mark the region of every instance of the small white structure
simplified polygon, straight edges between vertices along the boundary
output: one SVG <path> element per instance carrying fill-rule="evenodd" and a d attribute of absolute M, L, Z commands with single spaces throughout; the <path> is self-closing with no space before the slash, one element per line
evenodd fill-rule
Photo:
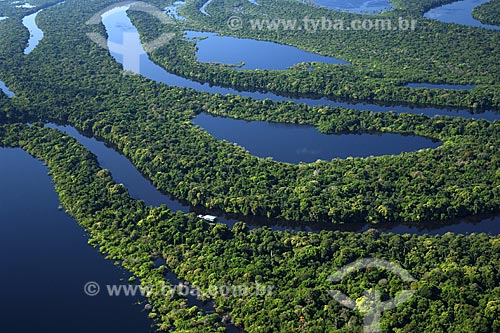
<path fill-rule="evenodd" d="M 217 220 L 217 216 L 209 215 L 198 215 L 197 217 L 204 220 L 212 223 L 216 221 Z"/>
<path fill-rule="evenodd" d="M 23 8 L 27 9 L 36 8 L 36 6 L 30 4 L 30 3 L 26 3 L 22 5 L 17 5 L 14 7 L 19 8 Z"/>

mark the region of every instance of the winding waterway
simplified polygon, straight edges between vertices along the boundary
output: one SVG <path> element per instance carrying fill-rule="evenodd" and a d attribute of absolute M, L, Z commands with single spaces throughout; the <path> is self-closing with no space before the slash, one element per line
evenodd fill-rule
<path fill-rule="evenodd" d="M 14 97 L 15 95 L 15 93 L 9 89 L 3 81 L 0 81 L 0 90 L 6 95 L 10 98 Z"/>
<path fill-rule="evenodd" d="M 500 30 L 500 26 L 484 24 L 474 18 L 472 14 L 473 9 L 481 5 L 490 1 L 491 0 L 462 0 L 438 7 L 430 10 L 424 14 L 424 17 L 447 23 L 453 23 L 466 26 L 479 27 L 492 30 Z"/>
<path fill-rule="evenodd" d="M 37 46 L 42 39 L 44 35 L 43 31 L 40 29 L 36 23 L 36 16 L 44 9 L 42 9 L 30 15 L 24 17 L 22 21 L 23 25 L 29 30 L 30 36 L 28 42 L 28 46 L 25 48 L 24 53 L 26 55 L 32 52 Z"/>
<path fill-rule="evenodd" d="M 30 54 L 38 45 L 44 36 L 44 32 L 39 27 L 36 22 L 36 19 L 39 13 L 49 8 L 60 5 L 64 4 L 66 1 L 62 0 L 61 1 L 47 7 L 43 8 L 32 14 L 25 16 L 22 20 L 22 24 L 29 30 L 30 36 L 28 42 L 28 46 L 25 48 L 24 53 L 26 55 Z M 35 6 L 29 8 L 35 8 Z"/>
<path fill-rule="evenodd" d="M 189 88 L 210 93 L 233 94 L 260 100 L 267 99 L 275 101 L 289 101 L 311 105 L 322 105 L 337 106 L 359 110 L 368 110 L 376 112 L 385 112 L 394 111 L 400 113 L 424 114 L 429 116 L 440 115 L 459 116 L 469 118 L 480 118 L 488 120 L 500 119 L 500 113 L 489 111 L 473 114 L 466 110 L 443 109 L 428 107 L 415 107 L 398 105 L 388 106 L 359 102 L 353 103 L 334 101 L 326 99 L 292 98 L 277 95 L 270 93 L 242 91 L 199 83 L 170 73 L 150 60 L 143 48 L 136 28 L 132 23 L 126 13 L 128 7 L 124 6 L 112 10 L 104 14 L 102 20 L 108 35 L 108 45 L 111 55 L 123 66 L 124 70 L 130 71 L 152 80 L 173 86 Z"/>
<path fill-rule="evenodd" d="M 207 16 L 211 16 L 210 15 L 207 11 L 207 8 L 213 0 L 207 0 L 202 6 L 201 8 L 200 6 L 200 12 L 205 15 Z"/>
<path fill-rule="evenodd" d="M 3 317 L 2 328 L 7 332 L 65 332 L 69 330 L 79 332 L 151 332 L 151 323 L 136 303 L 139 299 L 130 297 L 86 296 L 82 288 L 87 281 L 95 281 L 103 284 L 119 284 L 129 276 L 123 270 L 113 265 L 87 243 L 88 237 L 72 218 L 57 208 L 59 203 L 46 167 L 21 150 L 0 148 L 0 181 L 2 188 L 0 203 L 0 242 L 3 272 L 0 281 L 4 288 L 0 311 L 8 316 Z M 74 137 L 96 155 L 101 166 L 110 170 L 115 180 L 124 184 L 132 196 L 154 206 L 165 204 L 172 210 L 193 211 L 200 213 L 212 213 L 180 203 L 159 192 L 126 158 L 96 139 L 85 137 L 72 128 L 50 125 Z M 139 73 L 154 80 L 168 84 L 188 87 L 203 91 L 225 93 L 234 93 L 261 99 L 293 100 L 271 94 L 243 92 L 196 83 L 168 73 L 151 62 L 145 53 L 118 54 L 114 49 L 110 50 L 126 68 L 128 56 L 140 56 Z M 402 226 L 379 226 L 380 230 L 402 233 L 431 234 L 482 232 L 500 234 L 500 217 L 471 220 L 445 226 L 428 225 L 424 228 Z M 467 111 L 456 111 L 427 108 L 387 107 L 370 104 L 350 104 L 324 100 L 294 99 L 312 105 L 325 104 L 380 111 L 392 110 L 417 113 L 471 116 Z M 249 218 L 244 221 L 255 227 L 263 225 L 271 226 L 275 229 L 287 229 L 315 231 L 322 230 L 324 226 L 300 227 L 257 218 Z M 43 33 L 36 25 L 36 12 L 22 21 L 29 28 L 31 37 L 24 54 L 29 54 L 43 37 Z M 129 22 L 126 15 L 113 22 L 126 24 L 119 31 L 105 23 L 107 31 L 123 35 Z M 370 225 L 347 226 L 341 230 L 367 231 Z M 499 120 L 498 114 L 488 112 L 474 117 Z M 239 219 L 222 217 L 218 221 L 232 225 Z M 203 118 L 212 116 L 201 115 L 193 121 L 202 125 Z M 0 88 L 9 95 L 11 91 L 0 81 Z M 175 281 L 176 277 L 171 273 L 165 277 Z M 281 124 L 275 127 L 290 129 Z M 110 33 L 110 40 L 117 36 Z M 26 321 L 26 313 L 31 315 Z"/>
<path fill-rule="evenodd" d="M 303 98 L 292 98 L 265 92 L 240 91 L 232 88 L 225 88 L 196 82 L 170 73 L 150 60 L 143 48 L 137 30 L 128 17 L 126 13 L 128 6 L 123 6 L 103 14 L 103 23 L 109 36 L 108 43 L 111 55 L 127 70 L 140 74 L 146 78 L 173 86 L 189 88 L 203 92 L 224 94 L 235 94 L 260 100 L 269 99 L 275 101 L 290 101 L 315 106 L 327 105 L 332 106 L 338 106 L 358 110 L 369 110 L 375 112 L 389 112 L 423 114 L 430 116 L 439 115 L 458 116 L 468 118 L 479 118 L 492 121 L 500 119 L 500 113 L 489 111 L 474 113 L 464 109 L 459 109 L 424 107 L 401 105 L 386 105 L 363 102 L 354 102 L 334 101 L 323 98 L 319 99 Z M 33 39 L 28 48 L 30 52 L 36 47 L 41 38 L 37 32 L 39 30 L 34 17 L 24 22 L 31 35 L 39 37 Z M 264 56 L 261 61 L 266 61 Z"/>
<path fill-rule="evenodd" d="M 142 48 L 137 31 L 126 14 L 127 7 L 121 7 L 103 16 L 103 22 L 109 37 L 110 52 L 115 59 L 123 65 L 124 69 L 133 70 L 147 78 L 171 85 L 191 88 L 202 91 L 225 94 L 230 93 L 261 99 L 269 98 L 273 100 L 286 100 L 313 105 L 329 104 L 382 112 L 392 110 L 400 112 L 424 113 L 430 115 L 441 114 L 471 116 L 466 110 L 457 111 L 428 108 L 412 108 L 404 106 L 388 107 L 363 103 L 351 104 L 326 100 L 298 99 L 291 99 L 267 93 L 241 92 L 228 88 L 212 87 L 207 84 L 201 84 L 169 73 L 152 62 Z M 82 136 L 70 128 L 65 128 L 65 131 L 72 131 L 71 135 L 75 137 L 98 156 L 101 163 L 112 171 L 117 181 L 125 184 L 134 198 L 144 200 L 147 204 L 156 206 L 163 203 L 173 210 L 181 210 L 185 212 L 194 211 L 198 213 L 212 213 L 222 216 L 218 221 L 232 225 L 238 220 L 243 220 L 254 226 L 270 225 L 275 229 L 289 229 L 315 231 L 325 229 L 324 225 L 304 227 L 300 224 L 280 221 L 272 221 L 256 217 L 226 216 L 220 212 L 210 212 L 198 207 L 190 207 L 157 191 L 148 180 L 143 177 L 127 159 L 98 141 Z M 380 230 L 400 233 L 441 234 L 450 231 L 459 233 L 480 232 L 500 233 L 499 218 L 490 218 L 476 219 L 478 218 L 444 226 L 426 224 L 424 228 L 414 226 L 410 227 L 401 225 L 377 226 Z M 333 226 L 333 229 L 353 231 L 366 231 L 371 225 L 350 225 L 342 227 Z M 500 119 L 498 113 L 487 112 L 473 116 L 488 119 Z M 125 171 L 124 176 L 119 176 L 121 171 Z M 100 146 L 101 152 L 94 149 Z M 126 34 L 127 38 L 121 38 Z"/>
<path fill-rule="evenodd" d="M 59 207 L 59 201 L 46 166 L 20 149 L 0 148 L 0 183 L 2 187 L 0 194 L 0 221 L 9 222 L 0 224 L 0 256 L 4 273 L 0 276 L 0 284 L 10 287 L 3 291 L 0 311 L 10 315 L 2 321 L 2 328 L 8 332 L 27 333 L 37 331 L 58 333 L 67 332 L 69 326 L 71 331 L 84 333 L 91 332 L 101 333 L 118 332 L 154 332 L 153 322 L 148 319 L 143 305 L 144 299 L 130 296 L 108 296 L 106 286 L 127 284 L 130 274 L 114 265 L 95 249 L 87 244 L 88 237 L 76 221 Z M 97 156 L 101 166 L 110 170 L 116 182 L 125 181 L 132 197 L 144 199 L 147 204 L 156 206 L 167 204 L 171 209 L 180 208 L 186 212 L 190 209 L 160 193 L 141 175 L 127 159 L 94 139 L 84 137 L 71 127 L 63 127 L 49 124 L 48 127 L 59 129 L 76 138 Z M 206 313 L 215 313 L 214 307 L 210 302 L 204 303 L 192 295 L 187 295 L 188 307 L 196 306 Z M 87 296 L 83 289 L 89 281 L 100 284 L 101 292 L 95 296 Z M 176 287 L 183 282 L 168 270 L 164 278 Z M 236 333 L 242 331 L 229 323 L 226 327 L 228 333 Z M 30 314 L 30 322 L 19 326 L 27 310 Z M 81 313 L 86 315 L 86 321 L 81 321 Z M 159 263 L 165 265 L 164 260 Z"/>
<path fill-rule="evenodd" d="M 149 180 L 142 175 L 129 160 L 116 151 L 94 138 L 85 136 L 72 127 L 68 126 L 60 126 L 53 124 L 47 124 L 48 127 L 57 129 L 73 137 L 90 151 L 96 155 L 101 166 L 111 171 L 114 181 L 125 185 L 133 199 L 142 200 L 148 205 L 157 206 L 164 204 L 173 211 L 179 210 L 186 213 L 193 212 L 197 214 L 213 214 L 219 216 L 218 221 L 232 227 L 237 221 L 244 221 L 252 228 L 267 226 L 275 230 L 288 230 L 316 232 L 323 230 L 334 230 L 362 232 L 375 228 L 384 232 L 439 235 L 451 232 L 462 234 L 474 232 L 483 232 L 493 234 L 500 234 L 500 217 L 474 217 L 447 224 L 430 223 L 414 226 L 387 224 L 372 225 L 368 224 L 356 224 L 338 225 L 314 224 L 299 222 L 292 222 L 268 219 L 260 217 L 226 214 L 220 211 L 207 210 L 201 207 L 192 207 L 158 191 Z"/>

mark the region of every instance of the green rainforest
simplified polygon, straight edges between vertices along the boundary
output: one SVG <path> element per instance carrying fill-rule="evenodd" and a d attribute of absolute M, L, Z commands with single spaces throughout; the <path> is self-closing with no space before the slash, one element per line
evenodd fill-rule
<path fill-rule="evenodd" d="M 369 15 L 340 12 L 296 0 L 257 0 L 258 5 L 246 0 L 211 1 L 208 16 L 200 11 L 206 0 L 187 0 L 177 11 L 186 19 L 167 24 L 146 12 L 132 11 L 128 14 L 144 45 L 167 33 L 172 38 L 168 43 L 147 53 L 151 60 L 167 71 L 195 82 L 253 92 L 266 92 L 293 98 L 318 98 L 355 103 L 465 109 L 472 117 L 361 110 L 338 106 L 317 105 L 211 93 L 159 83 L 127 71 L 105 50 L 86 36 L 90 33 L 107 34 L 104 24 L 88 24 L 89 18 L 120 1 L 108 0 L 67 0 L 58 6 L 56 0 L 32 0 L 33 8 L 19 8 L 4 0 L 0 5 L 0 40 L 0 78 L 15 94 L 14 98 L 0 92 L 0 147 L 20 148 L 47 164 L 62 206 L 89 234 L 89 244 L 126 269 L 145 287 L 166 284 L 165 271 L 170 271 L 202 292 L 204 301 L 213 303 L 215 311 L 209 312 L 189 304 L 183 294 L 169 297 L 153 291 L 147 294 L 148 315 L 155 330 L 170 332 L 226 332 L 228 322 L 247 333 L 300 332 L 364 332 L 363 312 L 341 305 L 328 292 L 337 289 L 360 303 L 366 290 L 374 287 L 384 301 L 395 297 L 406 288 L 414 296 L 396 308 L 384 311 L 380 318 L 380 332 L 500 332 L 500 237 L 493 233 L 396 234 L 376 229 L 381 224 L 425 227 L 471 217 L 497 216 L 500 211 L 500 121 L 473 117 L 487 112 L 500 119 L 500 31 L 445 23 L 423 18 L 428 10 L 453 2 L 449 0 L 392 0 L 393 10 Z M 192 122 L 201 113 L 236 119 L 312 126 L 325 135 L 389 133 L 418 136 L 440 141 L 440 147 L 399 154 L 293 164 L 257 157 L 233 142 L 219 140 Z M 215 32 L 220 35 L 274 42 L 345 60 L 350 64 L 300 63 L 286 70 L 246 70 L 196 59 L 197 43 L 183 38 L 186 30 Z M 111 172 L 100 166 L 96 156 L 70 136 L 46 126 L 47 122 L 68 125 L 103 142 L 125 156 L 157 189 L 197 208 L 246 218 L 259 217 L 270 223 L 257 229 L 239 221 L 232 226 L 204 221 L 194 213 L 173 212 L 164 205 L 155 208 L 131 197 L 126 187 L 114 181 Z M 332 20 L 405 19 L 418 21 L 414 31 L 315 31 L 229 29 L 227 21 L 236 14 L 245 23 L 265 17 L 291 20 L 306 17 L 326 17 Z M 415 279 L 409 282 L 381 267 L 368 267 L 335 282 L 328 278 L 340 268 L 363 258 L 377 258 L 397 263 Z M 272 292 L 235 297 L 208 294 L 213 285 L 247 285 L 253 292 L 261 285 L 272 286 Z M 472 15 L 483 24 L 500 25 L 500 0 L 491 0 L 475 8 Z M 45 36 L 31 53 L 23 54 L 30 36 L 21 19 L 43 8 L 35 20 Z M 271 229 L 274 220 L 325 227 L 319 232 Z M 473 85 L 472 89 L 407 88 L 408 83 Z M 328 227 L 353 224 L 369 224 L 365 232 L 327 231 Z M 157 9 L 172 5 L 172 0 L 143 0 Z M 154 265 L 158 258 L 164 259 L 164 265 Z"/>
<path fill-rule="evenodd" d="M 500 11 L 500 1 L 496 0 L 491 1 L 486 3 L 478 7 L 473 10 L 473 16 L 480 21 L 485 24 L 498 25 L 500 24 L 500 18 L 497 16 Z"/>

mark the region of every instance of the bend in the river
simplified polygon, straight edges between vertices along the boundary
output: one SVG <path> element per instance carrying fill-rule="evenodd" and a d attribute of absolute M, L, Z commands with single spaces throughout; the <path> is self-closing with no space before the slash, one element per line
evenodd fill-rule
<path fill-rule="evenodd" d="M 475 8 L 491 0 L 462 0 L 431 9 L 423 15 L 425 18 L 437 20 L 446 23 L 453 23 L 466 26 L 477 27 L 493 30 L 500 30 L 500 26 L 484 24 L 474 18 L 472 12 Z"/>
<path fill-rule="evenodd" d="M 44 9 L 42 9 L 34 13 L 24 17 L 22 21 L 23 25 L 27 28 L 30 34 L 27 47 L 25 48 L 24 53 L 26 55 L 32 52 L 36 47 L 42 39 L 44 35 L 43 31 L 40 29 L 36 23 L 36 16 Z"/>
<path fill-rule="evenodd" d="M 363 232 L 375 228 L 382 232 L 439 235 L 451 232 L 462 234 L 483 232 L 493 234 L 500 234 L 500 217 L 475 217 L 459 220 L 449 224 L 425 224 L 412 226 L 389 224 L 372 225 L 368 224 L 349 224 L 343 225 L 321 224 L 306 224 L 298 222 L 283 221 L 251 216 L 233 215 L 217 211 L 208 210 L 202 207 L 192 207 L 158 191 L 148 179 L 144 177 L 126 157 L 92 137 L 84 136 L 71 126 L 60 126 L 53 124 L 46 125 L 61 131 L 74 138 L 97 156 L 100 166 L 111 171 L 115 183 L 123 183 L 127 188 L 131 197 L 137 200 L 143 200 L 147 205 L 156 206 L 164 204 L 171 210 L 175 211 L 179 210 L 185 213 L 194 212 L 198 214 L 210 214 L 219 216 L 218 221 L 232 227 L 237 221 L 244 221 L 252 228 L 265 226 L 270 227 L 274 230 L 287 230 L 317 232 L 324 230 L 335 230 L 355 232 Z"/>
<path fill-rule="evenodd" d="M 14 97 L 15 95 L 15 93 L 7 87 L 5 83 L 2 81 L 0 81 L 0 90 L 6 95 L 10 98 Z"/>
<path fill-rule="evenodd" d="M 11 309 L 19 309 L 19 314 L 4 319 L 2 324 L 9 332 L 48 331 L 55 333 L 64 332 L 76 321 L 81 321 L 80 314 L 85 311 L 88 321 L 79 325 L 80 329 L 90 332 L 101 333 L 115 331 L 153 332 L 152 323 L 138 304 L 144 302 L 144 297 L 136 296 L 110 297 L 105 291 L 104 286 L 119 285 L 130 276 L 126 271 L 118 267 L 93 248 L 88 245 L 88 236 L 83 233 L 81 228 L 71 216 L 67 215 L 61 207 L 46 167 L 19 148 L 0 148 L 0 182 L 3 186 L 0 196 L 0 219 L 16 223 L 0 223 L 0 248 L 4 247 L 1 256 L 4 268 L 10 268 L 0 278 L 0 282 L 11 287 L 11 291 L 7 290 L 3 293 L 3 301 L 8 302 Z M 45 309 L 43 316 L 19 329 L 18 322 L 23 319 L 24 311 L 20 311 L 28 302 L 34 306 Z M 189 293 L 186 297 L 189 307 L 196 306 L 202 311 L 208 313 L 216 313 L 211 302 L 204 303 Z M 82 291 L 87 283 L 98 283 L 103 291 L 92 297 Z M 168 269 L 164 278 L 175 287 L 184 283 Z M 226 327 L 229 333 L 243 332 L 229 323 Z M 120 314 L 127 314 L 119 323 L 113 319 Z M 57 288 L 44 288 L 57 282 Z M 31 279 L 35 269 L 37 280 Z M 31 265 L 24 265 L 25 260 L 30 260 Z M 165 259 L 158 263 L 166 266 Z M 59 303 L 64 303 L 69 306 L 60 307 Z M 93 147 L 99 149 L 99 143 Z M 120 165 L 127 167 L 126 162 Z M 119 171 L 114 167 L 112 172 Z M 45 302 L 50 298 L 52 302 Z"/>
<path fill-rule="evenodd" d="M 320 160 L 330 161 L 335 158 L 362 157 L 367 157 L 385 155 L 397 155 L 404 152 L 416 151 L 420 149 L 431 148 L 437 148 L 443 144 L 438 141 L 413 135 L 405 135 L 390 133 L 374 133 L 329 135 L 320 133 L 315 126 L 257 121 L 250 121 L 214 116 L 202 112 L 191 121 L 205 130 L 219 140 L 225 140 L 235 143 L 249 151 L 252 155 L 264 158 L 270 157 L 277 161 L 289 163 L 310 163 Z"/>
<path fill-rule="evenodd" d="M 175 1 L 173 4 L 164 8 L 165 13 L 171 17 L 172 18 L 177 20 L 184 21 L 187 19 L 181 15 L 180 15 L 178 11 L 180 7 L 186 4 L 186 2 L 184 1 Z"/>
<path fill-rule="evenodd" d="M 128 42 L 134 43 L 134 48 L 118 48 L 110 43 L 111 54 L 123 65 L 125 70 L 131 70 L 153 80 L 171 85 L 190 88 L 211 93 L 236 94 L 261 99 L 267 98 L 278 101 L 293 101 L 299 103 L 305 103 L 309 105 L 325 105 L 342 106 L 354 109 L 377 111 L 382 112 L 392 110 L 399 112 L 424 113 L 428 115 L 445 114 L 450 115 L 450 110 L 443 110 L 432 108 L 412 108 L 404 106 L 386 107 L 373 104 L 366 104 L 362 103 L 352 104 L 340 102 L 335 102 L 324 99 L 319 100 L 307 99 L 292 99 L 268 93 L 248 92 L 240 92 L 230 88 L 214 87 L 207 84 L 201 84 L 169 73 L 152 62 L 143 49 L 137 31 L 126 14 L 127 7 L 123 7 L 112 15 L 106 15 L 103 22 L 108 33 L 110 42 L 115 38 L 121 39 L 122 34 L 126 31 L 128 32 Z M 440 234 L 450 231 L 459 233 L 476 232 L 483 232 L 500 233 L 498 218 L 488 218 L 474 224 L 463 222 L 447 226 L 438 226 L 434 225 L 434 229 L 428 229 L 416 227 L 399 226 L 381 226 L 380 230 L 402 233 L 417 233 Z M 165 203 L 173 210 L 180 209 L 186 212 L 192 209 L 198 212 L 206 212 L 197 208 L 192 208 L 169 198 L 158 192 L 150 182 L 142 177 L 131 163 L 123 157 L 119 163 L 119 167 L 112 169 L 115 175 L 128 164 L 131 170 L 139 175 L 137 187 L 130 183 L 128 177 L 121 182 L 127 184 L 132 193 L 137 189 L 144 194 L 146 192 L 156 197 L 153 201 L 145 200 L 148 204 L 155 205 Z M 244 220 L 256 226 L 273 225 L 272 221 L 252 217 L 248 219 L 238 216 L 239 220 Z M 300 224 L 281 224 L 274 222 L 274 229 L 292 229 L 299 230 L 305 228 Z M 490 112 L 474 116 L 492 120 L 500 119 L 499 114 Z M 347 230 L 354 231 L 363 231 L 369 229 L 370 225 L 348 226 Z M 463 109 L 453 114 L 468 117 L 473 116 Z M 220 221 L 232 226 L 237 220 L 220 218 Z M 325 229 L 324 225 L 316 227 L 308 227 L 305 229 L 311 231 Z M 146 199 L 138 192 L 134 197 L 138 199 Z M 113 158 L 105 160 L 111 163 Z M 121 55 L 124 49 L 128 51 Z M 114 159 L 118 155 L 115 151 Z M 150 185 L 144 188 L 144 184 Z M 79 140 L 85 138 L 80 136 Z M 91 151 L 92 148 L 86 145 Z"/>
<path fill-rule="evenodd" d="M 211 16 L 210 15 L 207 11 L 207 9 L 208 5 L 214 0 L 208 0 L 202 5 L 203 6 L 199 8 L 201 9 L 199 9 L 201 13 L 207 16 Z"/>
<path fill-rule="evenodd" d="M 458 90 L 470 90 L 476 88 L 476 85 L 466 84 L 461 85 L 457 84 L 441 84 L 421 83 L 408 83 L 405 87 L 416 89 L 424 88 L 433 89 L 437 89 Z"/>
<path fill-rule="evenodd" d="M 353 103 L 334 101 L 326 99 L 292 98 L 281 96 L 271 93 L 240 91 L 230 88 L 226 88 L 199 83 L 170 73 L 160 66 L 151 61 L 141 44 L 139 34 L 127 15 L 128 6 L 124 6 L 105 13 L 102 20 L 108 35 L 108 45 L 111 54 L 117 61 L 123 65 L 124 70 L 139 74 L 146 78 L 172 86 L 183 87 L 210 93 L 229 94 L 239 95 L 260 100 L 269 99 L 275 101 L 292 101 L 296 103 L 303 103 L 309 105 L 323 105 L 336 106 L 359 110 L 368 110 L 376 112 L 383 112 L 394 111 L 400 113 L 424 114 L 430 116 L 438 115 L 459 116 L 469 118 L 480 118 L 488 120 L 500 119 L 500 113 L 489 111 L 473 114 L 466 110 L 443 109 L 428 107 L 415 107 L 398 105 L 394 106 L 385 106 L 363 102 Z M 126 32 L 127 39 L 122 38 Z"/>
<path fill-rule="evenodd" d="M 62 4 L 66 1 L 61 1 L 57 3 L 43 8 L 32 14 L 23 17 L 22 21 L 23 25 L 27 28 L 30 34 L 29 41 L 28 39 L 28 44 L 24 51 L 24 54 L 27 55 L 33 51 L 38 45 L 43 38 L 44 34 L 43 30 L 40 29 L 36 22 L 36 19 L 39 13 L 51 7 Z"/>

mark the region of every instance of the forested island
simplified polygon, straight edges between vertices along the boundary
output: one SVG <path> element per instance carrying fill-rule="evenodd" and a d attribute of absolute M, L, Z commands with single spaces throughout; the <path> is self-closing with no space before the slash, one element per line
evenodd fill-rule
<path fill-rule="evenodd" d="M 492 0 L 474 9 L 473 12 L 474 17 L 475 17 L 483 23 L 487 24 L 496 25 L 500 25 L 500 19 L 498 15 L 500 11 L 500 0 Z"/>
<path fill-rule="evenodd" d="M 418 20 L 415 32 L 401 31 L 358 31 L 318 30 L 313 33 L 300 30 L 246 29 L 232 30 L 226 25 L 227 17 L 231 15 L 233 6 L 231 2 L 216 1 L 210 6 L 212 14 L 208 17 L 202 14 L 196 9 L 203 1 L 186 3 L 186 11 L 197 20 L 182 22 L 182 27 L 188 30 L 205 30 L 240 37 L 268 40 L 301 47 L 306 50 L 343 59 L 349 62 L 351 66 L 315 64 L 312 71 L 305 66 L 299 66 L 289 71 L 238 71 L 216 64 L 199 63 L 194 56 L 195 44 L 183 39 L 180 32 L 175 42 L 152 53 L 153 59 L 173 73 L 212 84 L 275 92 L 281 94 L 296 96 L 316 95 L 347 100 L 373 100 L 383 102 L 399 102 L 485 109 L 498 108 L 498 70 L 493 70 L 497 62 L 492 58 L 499 45 L 498 34 L 466 27 L 452 27 L 437 21 L 424 21 L 418 18 L 428 9 L 452 1 L 432 1 L 430 5 L 419 1 L 401 2 L 400 9 L 382 14 L 382 18 L 396 20 L 400 17 Z M 341 19 L 351 20 L 360 16 L 302 5 L 299 1 L 290 1 L 285 7 L 279 2 L 270 2 L 266 7 L 269 17 L 288 19 L 307 17 L 325 17 L 333 21 Z M 160 25 L 156 19 L 144 14 L 133 12 L 131 16 L 138 27 L 145 42 L 167 31 L 180 31 L 171 25 Z M 410 82 L 477 84 L 477 88 L 470 91 L 441 91 L 432 89 L 412 90 L 405 87 Z M 259 8 L 243 1 L 240 6 L 242 22 L 249 22 L 260 18 Z"/>
<path fill-rule="evenodd" d="M 364 316 L 334 300 L 327 291 L 337 289 L 359 301 L 367 288 L 376 288 L 384 300 L 393 298 L 404 288 L 414 292 L 413 297 L 396 309 L 383 312 L 380 324 L 383 332 L 500 332 L 500 237 L 490 234 L 399 235 L 375 230 L 379 223 L 421 225 L 450 222 L 469 216 L 496 215 L 500 212 L 500 122 L 483 119 L 363 110 L 230 95 L 216 94 L 160 83 L 127 71 L 103 48 L 88 37 L 89 33 L 108 36 L 103 24 L 88 24 L 90 18 L 117 2 L 112 0 L 68 0 L 56 7 L 57 1 L 37 0 L 34 8 L 19 8 L 1 1 L 0 14 L 8 18 L 0 22 L 0 79 L 15 93 L 14 97 L 0 93 L 0 146 L 21 148 L 47 164 L 62 206 L 90 234 L 88 243 L 132 273 L 144 287 L 165 284 L 167 270 L 205 293 L 202 298 L 215 304 L 213 314 L 189 304 L 181 294 L 171 298 L 155 293 L 147 294 L 148 314 L 157 330 L 171 332 L 225 332 L 229 321 L 245 332 L 362 332 Z M 303 32 L 241 29 L 234 32 L 226 24 L 235 11 L 245 21 L 267 15 L 271 17 L 299 18 L 304 16 L 357 19 L 368 16 L 342 13 L 292 0 L 258 0 L 259 6 L 245 0 L 214 1 L 207 6 L 210 16 L 199 12 L 205 1 L 189 0 L 178 9 L 186 19 L 166 24 L 145 12 L 127 11 L 144 45 L 165 33 L 173 33 L 170 42 L 146 55 L 169 72 L 194 81 L 246 91 L 264 91 L 294 98 L 309 97 L 346 101 L 465 108 L 473 114 L 498 110 L 500 103 L 500 31 L 453 25 L 421 17 L 426 11 L 452 1 L 428 0 L 393 0 L 395 9 L 379 15 L 388 18 L 406 17 L 420 20 L 415 31 L 383 31 L 320 32 L 303 37 Z M 200 112 L 229 118 L 315 126 L 324 135 L 373 133 L 415 135 L 440 141 L 440 147 L 393 155 L 291 164 L 253 156 L 243 147 L 217 139 L 191 121 Z M 269 227 L 250 228 L 244 221 L 231 226 L 201 220 L 196 213 L 173 212 L 166 206 L 152 207 L 131 196 L 83 145 L 58 130 L 47 128 L 46 123 L 67 124 L 106 143 L 128 158 L 158 189 L 199 209 L 214 210 L 239 216 L 288 221 L 307 226 L 313 223 L 328 226 L 368 222 L 373 228 L 364 232 L 274 230 Z M 243 70 L 220 64 L 199 62 L 196 57 L 196 42 L 184 39 L 185 30 L 211 31 L 224 35 L 271 41 L 348 61 L 348 65 L 303 63 L 286 70 Z M 343 266 L 369 256 L 398 263 L 416 279 L 408 284 L 389 271 L 378 268 L 365 269 L 334 283 L 328 277 Z M 274 286 L 272 294 L 239 297 L 210 296 L 208 292 L 212 285 L 247 285 L 254 289 L 258 284 Z M 43 8 L 36 19 L 45 36 L 29 55 L 23 54 L 29 35 L 22 23 L 22 18 Z M 497 0 L 492 1 L 475 9 L 474 15 L 484 23 L 498 24 Z M 463 90 L 406 87 L 407 83 L 470 84 L 475 88 Z M 148 4 L 163 9 L 173 1 L 147 0 Z M 154 264 L 160 257 L 166 264 Z"/>

